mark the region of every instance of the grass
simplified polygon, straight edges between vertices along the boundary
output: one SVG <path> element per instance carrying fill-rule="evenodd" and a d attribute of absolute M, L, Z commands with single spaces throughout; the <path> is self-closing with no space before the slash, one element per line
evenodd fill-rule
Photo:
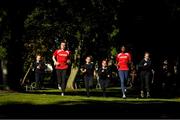
<path fill-rule="evenodd" d="M 127 95 L 127 99 L 122 99 L 120 89 L 116 88 L 109 88 L 107 91 L 108 97 L 102 97 L 101 90 L 92 90 L 91 97 L 86 97 L 85 90 L 83 89 L 78 89 L 73 91 L 68 89 L 64 97 L 60 95 L 60 91 L 56 89 L 36 90 L 29 92 L 20 93 L 16 92 L 0 91 L 0 118 L 38 118 L 49 118 L 53 117 L 57 118 L 61 117 L 62 118 L 86 118 L 87 116 L 91 118 L 110 118 L 108 117 L 124 118 L 179 118 L 180 106 L 180 98 L 176 97 L 177 98 L 162 99 L 164 98 L 156 98 L 140 99 L 137 95 L 133 95 L 133 91 L 129 88 Z"/>
<path fill-rule="evenodd" d="M 180 102 L 180 98 L 162 99 L 158 98 L 154 98 L 142 99 L 135 97 L 136 98 L 131 97 L 126 99 L 122 99 L 120 96 L 118 97 L 107 97 L 105 98 L 101 96 L 101 92 L 100 90 L 92 91 L 92 95 L 93 94 L 95 95 L 90 97 L 89 98 L 85 96 L 85 92 L 82 91 L 86 91 L 84 89 L 72 91 L 71 90 L 67 90 L 67 95 L 63 96 L 60 95 L 60 91 L 56 89 L 51 89 L 49 90 L 37 90 L 27 93 L 6 92 L 0 94 L 0 105 L 7 104 L 12 102 L 25 103 L 30 103 L 34 105 L 53 104 L 57 104 L 55 103 L 60 102 L 69 101 L 69 103 L 73 104 L 73 102 L 78 103 L 76 102 L 82 103 L 87 100 L 93 100 L 101 102 L 132 102 L 136 104 L 136 103 L 143 102 Z M 119 96 L 121 94 L 119 91 Z M 80 95 L 77 94 L 79 93 Z M 99 96 L 96 95 L 98 94 Z M 73 93 L 74 91 L 74 95 Z"/>

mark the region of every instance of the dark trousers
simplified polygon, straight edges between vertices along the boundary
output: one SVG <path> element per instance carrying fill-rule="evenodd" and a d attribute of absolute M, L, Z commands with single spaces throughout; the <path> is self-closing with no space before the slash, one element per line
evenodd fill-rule
<path fill-rule="evenodd" d="M 36 88 L 39 89 L 42 87 L 43 80 L 44 76 L 44 73 L 40 72 L 35 72 L 35 76 Z"/>
<path fill-rule="evenodd" d="M 89 94 L 89 89 L 92 88 L 93 84 L 93 76 L 84 76 L 85 86 L 87 94 L 88 96 Z"/>
<path fill-rule="evenodd" d="M 99 80 L 103 94 L 104 93 L 105 95 L 106 89 L 108 87 L 109 81 L 108 79 L 102 79 L 100 78 Z"/>
<path fill-rule="evenodd" d="M 57 69 L 56 71 L 57 75 L 57 82 L 61 87 L 63 94 L 65 92 L 66 84 L 66 76 L 67 70 L 66 69 L 62 70 Z"/>
<path fill-rule="evenodd" d="M 141 71 L 140 75 L 141 83 L 141 91 L 147 90 L 146 91 L 146 92 L 150 92 L 150 88 L 151 76 L 151 72 L 147 71 Z"/>

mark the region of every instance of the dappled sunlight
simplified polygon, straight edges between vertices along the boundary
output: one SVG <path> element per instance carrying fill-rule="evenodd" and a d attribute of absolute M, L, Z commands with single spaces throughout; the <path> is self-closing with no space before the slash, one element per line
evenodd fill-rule
<path fill-rule="evenodd" d="M 180 98 L 163 99 L 161 98 L 152 98 L 144 99 L 138 98 L 136 95 L 135 97 L 127 94 L 127 99 L 122 99 L 120 96 L 120 92 L 112 92 L 112 90 L 107 91 L 108 97 L 103 97 L 101 93 L 101 90 L 93 90 L 90 97 L 87 97 L 85 92 L 84 89 L 71 91 L 73 90 L 67 90 L 67 93 L 66 91 L 65 96 L 61 96 L 61 91 L 60 91 L 56 89 L 50 89 L 46 90 L 36 90 L 29 92 L 25 93 L 21 93 L 13 92 L 15 93 L 9 92 L 11 93 L 5 92 L 1 92 L 0 97 L 0 103 L 1 105 L 11 103 L 26 103 L 34 105 L 47 105 L 59 103 L 68 102 L 69 104 L 67 105 L 78 104 L 87 104 L 94 101 L 97 102 L 108 103 L 123 103 L 138 104 L 142 104 L 161 103 L 176 102 L 180 102 Z M 118 94 L 117 96 L 111 94 Z"/>
<path fill-rule="evenodd" d="M 25 93 L 11 92 L 1 92 L 0 97 L 0 118 L 88 118 L 120 118 L 160 118 L 176 118 L 180 117 L 179 113 L 180 109 L 180 98 L 162 99 L 158 98 L 154 98 L 142 99 L 135 97 L 128 97 L 125 99 L 121 99 L 123 98 L 115 96 L 103 97 L 101 95 L 101 90 L 93 90 L 91 94 L 92 96 L 88 97 L 83 93 L 85 93 L 84 89 L 76 90 L 73 91 L 68 89 L 64 96 L 61 96 L 60 91 L 55 89 L 48 89 L 46 90 L 37 90 Z M 119 90 L 118 88 L 116 92 L 108 89 L 109 94 L 120 94 Z"/>

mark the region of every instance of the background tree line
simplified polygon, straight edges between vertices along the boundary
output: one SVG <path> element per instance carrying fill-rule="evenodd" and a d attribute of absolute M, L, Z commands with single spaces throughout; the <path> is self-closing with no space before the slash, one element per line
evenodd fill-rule
<path fill-rule="evenodd" d="M 51 57 L 54 50 L 57 49 L 61 40 L 66 39 L 68 43 L 68 49 L 74 52 L 73 62 L 76 66 L 83 62 L 84 57 L 87 55 L 92 55 L 96 61 L 108 57 L 113 56 L 119 51 L 119 47 L 123 44 L 127 44 L 129 49 L 135 57 L 134 62 L 139 60 L 144 50 L 150 50 L 157 59 L 162 51 L 162 55 L 169 55 L 173 56 L 177 55 L 173 52 L 180 50 L 176 42 L 179 38 L 178 31 L 180 16 L 180 5 L 178 1 L 163 0 L 157 1 L 153 0 L 149 1 L 138 0 L 134 1 L 126 0 L 54 0 L 29 0 L 25 1 L 17 0 L 9 1 L 11 0 L 2 0 L 0 3 L 0 50 L 1 72 L 1 83 L 4 84 L 3 78 L 7 82 L 5 82 L 11 89 L 18 90 L 20 86 L 19 82 L 30 64 L 34 59 L 36 53 L 42 53 L 45 57 L 46 61 L 51 62 Z M 156 42 L 160 40 L 160 44 Z M 144 43 L 140 42 L 144 40 Z"/>

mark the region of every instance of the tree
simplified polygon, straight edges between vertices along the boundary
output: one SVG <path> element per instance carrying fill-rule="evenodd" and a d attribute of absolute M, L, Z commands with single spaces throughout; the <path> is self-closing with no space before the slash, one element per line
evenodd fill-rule
<path fill-rule="evenodd" d="M 169 40 L 173 37 L 175 39 L 179 38 L 179 36 L 174 28 L 179 28 L 179 5 L 177 1 L 141 1 L 119 0 L 112 0 L 108 1 L 104 0 L 51 0 L 44 1 L 40 0 L 35 0 L 21 1 L 21 3 L 17 0 L 9 1 L 11 0 L 2 0 L 0 3 L 0 40 L 1 38 L 0 46 L 6 49 L 7 57 L 6 56 L 8 73 L 7 78 L 8 82 L 11 88 L 16 89 L 17 85 L 19 88 L 19 81 L 23 76 L 31 63 L 34 59 L 36 53 L 42 53 L 45 57 L 46 61 L 51 62 L 51 57 L 54 50 L 57 49 L 61 40 L 66 39 L 68 43 L 68 49 L 73 52 L 73 65 L 72 69 L 77 68 L 84 62 L 84 58 L 88 55 L 92 55 L 96 61 L 109 57 L 117 52 L 119 46 L 124 43 L 131 45 L 138 46 L 139 44 L 138 39 L 142 40 L 146 39 L 149 40 L 153 39 L 157 34 L 159 38 L 165 38 L 168 36 Z M 152 42 L 146 46 L 150 48 L 159 50 L 159 45 Z M 142 51 L 147 48 L 144 47 L 137 47 L 136 51 Z M 172 51 L 178 49 L 176 44 Z M 75 73 L 72 78 L 71 74 L 69 78 L 75 79 Z M 167 46 L 165 46 L 161 52 L 165 50 Z M 73 82 L 69 82 L 71 87 Z M 13 7 L 9 6 L 13 3 Z M 168 25 L 167 29 L 164 25 Z M 175 43 L 171 43 L 172 46 Z M 163 34 L 168 33 L 170 34 Z"/>
<path fill-rule="evenodd" d="M 7 73 L 8 75 L 7 70 L 7 60 L 5 59 L 7 55 L 7 51 L 4 47 L 0 46 L 0 64 L 1 62 L 0 70 L 1 68 L 0 72 L 1 71 L 0 75 L 2 82 L 1 80 L 2 83 L 0 84 L 2 84 L 4 89 L 9 89 L 7 83 Z"/>
<path fill-rule="evenodd" d="M 112 7 L 109 8 L 107 2 L 99 0 L 97 1 L 92 0 L 84 1 L 79 0 L 77 1 L 53 1 L 46 1 L 42 2 L 38 1 L 37 4 L 32 11 L 26 18 L 24 24 L 25 30 L 24 39 L 23 37 L 25 47 L 27 51 L 24 57 L 28 60 L 24 64 L 31 64 L 29 62 L 35 53 L 39 52 L 43 53 L 47 56 L 51 56 L 52 52 L 60 45 L 58 45 L 62 39 L 66 39 L 68 43 L 70 51 L 75 51 L 73 57 L 72 69 L 68 82 L 67 87 L 72 88 L 79 66 L 82 62 L 85 56 L 90 55 L 94 56 L 95 59 L 102 59 L 102 57 L 106 57 L 110 54 L 110 49 L 113 43 L 114 46 L 114 37 L 116 37 L 119 31 L 118 27 L 116 27 L 117 17 L 115 9 Z M 97 52 L 92 52 L 94 48 L 97 48 Z M 119 2 L 113 2 L 112 6 Z M 99 54 L 100 52 L 107 53 L 105 54 Z M 51 57 L 48 57 L 49 61 L 51 60 Z"/>
<path fill-rule="evenodd" d="M 17 90 L 19 89 L 19 81 L 22 74 L 23 59 L 22 59 L 24 48 L 22 45 L 22 39 L 21 39 L 23 32 L 23 25 L 24 17 L 26 16 L 26 12 L 28 11 L 31 4 L 26 2 L 22 2 L 22 4 L 18 4 L 20 3 L 17 0 L 13 1 L 6 0 L 8 1 L 1 1 L 0 20 L 1 18 L 0 25 L 0 36 L 1 40 L 0 44 L 6 49 L 7 56 L 4 59 L 5 63 L 7 63 L 7 72 L 7 83 L 10 88 L 10 89 Z M 13 7 L 9 5 L 10 3 L 13 4 Z"/>

